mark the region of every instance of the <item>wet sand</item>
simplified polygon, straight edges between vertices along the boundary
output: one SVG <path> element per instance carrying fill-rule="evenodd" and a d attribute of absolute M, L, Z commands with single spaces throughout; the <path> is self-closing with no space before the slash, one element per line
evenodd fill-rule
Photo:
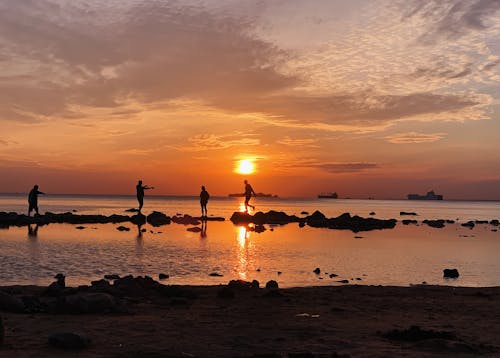
<path fill-rule="evenodd" d="M 68 331 L 84 333 L 91 341 L 90 345 L 78 352 L 78 356 L 87 357 L 331 357 L 339 356 L 350 357 L 470 357 L 480 355 L 486 357 L 499 357 L 500 350 L 500 287 L 484 288 L 463 288 L 439 286 L 392 287 L 347 285 L 332 287 L 309 287 L 272 290 L 262 289 L 229 289 L 222 286 L 193 287 L 187 286 L 175 288 L 190 293 L 188 298 L 153 294 L 140 297 L 122 297 L 127 309 L 120 312 L 87 314 L 23 313 L 1 313 L 5 330 L 4 343 L 0 350 L 0 356 L 32 357 L 75 356 L 75 352 L 62 350 L 48 346 L 47 338 L 51 333 Z M 30 294 L 43 288 L 17 286 L 14 291 L 18 294 Z M 411 331 L 418 334 L 399 334 L 390 330 L 408 330 L 413 324 L 421 328 Z M 1 288 L 7 292 L 12 292 L 13 288 Z"/>

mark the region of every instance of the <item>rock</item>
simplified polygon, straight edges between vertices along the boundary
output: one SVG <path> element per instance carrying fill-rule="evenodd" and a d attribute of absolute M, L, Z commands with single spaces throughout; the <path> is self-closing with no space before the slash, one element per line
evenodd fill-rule
<path fill-rule="evenodd" d="M 141 213 L 136 214 L 138 215 L 132 215 L 134 216 L 130 217 L 130 222 L 131 222 L 136 225 L 140 226 L 145 224 L 146 222 L 146 216 Z"/>
<path fill-rule="evenodd" d="M 489 223 L 488 220 L 475 220 L 475 224 L 487 224 Z"/>
<path fill-rule="evenodd" d="M 138 212 L 140 211 L 136 208 L 131 208 L 124 210 L 124 212 Z"/>
<path fill-rule="evenodd" d="M 203 230 L 199 227 L 198 227 L 194 226 L 196 227 L 191 227 L 186 229 L 186 231 L 193 232 L 197 233 L 202 231 Z"/>
<path fill-rule="evenodd" d="M 457 269 L 444 269 L 443 272 L 443 278 L 457 278 L 459 277 L 459 273 Z"/>
<path fill-rule="evenodd" d="M 455 220 L 447 219 L 444 221 L 449 224 L 454 224 L 455 222 Z"/>
<path fill-rule="evenodd" d="M 159 279 L 161 280 L 168 279 L 169 277 L 169 275 L 168 274 L 160 273 L 159 275 Z"/>
<path fill-rule="evenodd" d="M 283 273 L 281 271 L 277 271 L 277 275 L 281 275 Z"/>
<path fill-rule="evenodd" d="M 409 219 L 405 219 L 401 221 L 403 222 L 402 223 L 405 225 L 414 224 L 418 224 L 418 221 L 416 220 Z"/>
<path fill-rule="evenodd" d="M 241 280 L 231 280 L 228 284 L 227 286 L 232 289 L 234 289 L 243 290 L 252 288 L 252 283 L 247 281 Z"/>
<path fill-rule="evenodd" d="M 111 285 L 108 280 L 103 279 L 99 279 L 101 280 L 91 281 L 91 286 L 96 289 L 98 290 L 102 290 L 106 291 L 111 289 Z"/>
<path fill-rule="evenodd" d="M 338 275 L 333 273 L 328 276 L 331 278 L 338 277 Z"/>
<path fill-rule="evenodd" d="M 104 278 L 108 280 L 115 280 L 120 279 L 120 276 L 116 274 L 108 274 L 104 275 Z"/>
<path fill-rule="evenodd" d="M 230 219 L 234 224 L 243 224 L 254 223 L 259 225 L 268 224 L 285 224 L 293 222 L 300 222 L 301 220 L 297 216 L 293 215 L 288 215 L 285 213 L 272 210 L 266 213 L 258 212 L 253 216 L 245 212 L 234 212 Z"/>
<path fill-rule="evenodd" d="M 177 224 L 190 225 L 194 226 L 196 225 L 200 225 L 201 223 L 199 219 L 186 214 L 183 216 L 176 216 L 172 218 L 172 221 Z"/>
<path fill-rule="evenodd" d="M 279 287 L 278 283 L 274 280 L 271 280 L 266 283 L 266 289 L 278 289 Z"/>
<path fill-rule="evenodd" d="M 217 272 L 213 272 L 209 274 L 209 276 L 216 277 L 223 277 L 223 275 Z"/>
<path fill-rule="evenodd" d="M 306 218 L 306 222 L 309 226 L 316 227 L 324 227 L 327 219 L 325 215 L 320 212 L 321 211 L 316 210 L 315 212 Z"/>
<path fill-rule="evenodd" d="M 151 225 L 155 227 L 161 226 L 163 225 L 167 225 L 171 223 L 171 218 L 169 217 L 165 214 L 160 212 L 154 211 L 152 213 L 147 216 L 147 222 Z"/>
<path fill-rule="evenodd" d="M 302 228 L 306 225 L 306 223 L 302 221 L 301 222 L 300 221 L 298 225 L 301 229 Z"/>
<path fill-rule="evenodd" d="M 473 229 L 475 227 L 475 223 L 473 221 L 469 221 L 465 223 L 460 224 L 462 225 L 460 226 L 471 228 L 469 229 Z"/>
<path fill-rule="evenodd" d="M 400 216 L 417 216 L 418 214 L 414 212 L 409 212 L 401 211 L 400 214 Z"/>
<path fill-rule="evenodd" d="M 130 231 L 130 228 L 123 226 L 118 226 L 116 229 L 119 231 Z"/>
<path fill-rule="evenodd" d="M 319 275 L 321 271 L 320 268 L 319 269 L 318 267 L 314 269 L 313 272 L 318 275 Z"/>
<path fill-rule="evenodd" d="M 0 309 L 1 311 L 17 313 L 21 313 L 25 311 L 25 306 L 23 302 L 18 298 L 12 295 L 6 293 L 2 291 L 0 291 Z"/>
<path fill-rule="evenodd" d="M 82 230 L 86 228 L 85 226 L 76 226 L 75 228 L 79 230 Z"/>
<path fill-rule="evenodd" d="M 88 347 L 91 341 L 84 335 L 71 332 L 63 332 L 61 333 L 57 333 L 51 334 L 48 338 L 48 342 L 50 346 L 57 348 L 65 349 L 70 350 L 78 350 L 83 349 Z"/>
<path fill-rule="evenodd" d="M 443 228 L 445 223 L 445 220 L 441 219 L 437 219 L 439 220 L 424 220 L 421 222 L 427 225 L 434 228 Z"/>
<path fill-rule="evenodd" d="M 500 224 L 499 220 L 495 219 L 494 219 L 489 222 L 489 223 L 494 226 L 499 226 Z"/>
<path fill-rule="evenodd" d="M 260 288 L 260 284 L 259 281 L 258 281 L 254 279 L 251 283 L 251 287 L 254 289 L 256 289 Z"/>
<path fill-rule="evenodd" d="M 372 211 L 372 212 L 369 213 L 370 216 L 376 215 L 376 213 Z"/>
<path fill-rule="evenodd" d="M 365 237 L 361 236 L 354 236 L 355 239 L 362 239 Z"/>
<path fill-rule="evenodd" d="M 306 211 L 303 211 L 299 214 L 304 215 L 308 215 L 310 214 Z"/>
<path fill-rule="evenodd" d="M 257 233 L 261 233 L 265 231 L 266 231 L 266 229 L 264 225 L 258 224 L 257 226 L 256 224 L 254 231 Z"/>
<path fill-rule="evenodd" d="M 43 294 L 46 295 L 53 296 L 57 296 L 61 294 L 64 290 L 66 286 L 65 285 L 65 277 L 62 273 L 58 273 L 53 277 L 57 280 L 56 281 L 50 284 L 44 292 Z"/>
<path fill-rule="evenodd" d="M 345 284 L 348 284 L 349 282 L 349 280 L 345 279 L 341 280 L 337 281 L 337 282 Z"/>

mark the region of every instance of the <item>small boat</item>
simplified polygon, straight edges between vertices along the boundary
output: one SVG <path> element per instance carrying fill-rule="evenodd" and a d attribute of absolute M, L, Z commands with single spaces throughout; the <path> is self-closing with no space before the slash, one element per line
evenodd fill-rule
<path fill-rule="evenodd" d="M 323 199 L 323 198 L 330 199 L 336 199 L 338 198 L 338 194 L 335 192 L 326 192 L 318 195 L 318 198 Z"/>

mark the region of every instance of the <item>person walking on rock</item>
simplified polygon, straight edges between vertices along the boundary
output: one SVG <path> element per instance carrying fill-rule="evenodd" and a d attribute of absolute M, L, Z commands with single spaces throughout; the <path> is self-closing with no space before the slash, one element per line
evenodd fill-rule
<path fill-rule="evenodd" d="M 38 185 L 34 185 L 34 186 L 28 195 L 28 201 L 29 207 L 28 212 L 28 216 L 30 216 L 31 211 L 35 210 L 35 215 L 39 215 L 38 202 L 38 195 L 42 194 L 42 195 L 46 194 L 38 190 L 39 186 Z"/>
<path fill-rule="evenodd" d="M 255 210 L 255 206 L 249 204 L 249 202 L 252 196 L 256 197 L 256 194 L 254 190 L 247 180 L 244 180 L 245 188 L 244 194 L 245 196 L 245 211 L 248 211 L 248 207 L 250 207 Z"/>

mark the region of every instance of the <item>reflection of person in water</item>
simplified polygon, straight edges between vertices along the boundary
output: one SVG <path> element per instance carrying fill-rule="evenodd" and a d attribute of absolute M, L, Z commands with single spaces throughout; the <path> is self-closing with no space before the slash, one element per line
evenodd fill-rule
<path fill-rule="evenodd" d="M 207 204 L 210 197 L 209 193 L 206 191 L 205 186 L 203 186 L 201 187 L 200 198 L 200 202 L 202 215 L 202 219 L 204 216 L 206 219 L 207 215 Z"/>
<path fill-rule="evenodd" d="M 37 238 L 38 228 L 39 228 L 38 224 L 35 224 L 34 227 L 30 224 L 28 226 L 28 238 Z"/>
<path fill-rule="evenodd" d="M 201 224 L 202 225 L 201 227 L 200 238 L 203 239 L 207 237 L 207 220 L 203 220 Z"/>
<path fill-rule="evenodd" d="M 245 211 L 248 211 L 248 207 L 250 207 L 255 210 L 255 206 L 250 205 L 249 202 L 252 196 L 252 194 L 255 198 L 256 194 L 254 190 L 247 180 L 244 180 L 245 188 L 244 194 L 245 196 Z"/>
<path fill-rule="evenodd" d="M 29 192 L 28 199 L 29 208 L 28 212 L 28 216 L 30 216 L 31 211 L 35 210 L 35 215 L 39 215 L 38 202 L 38 195 L 42 194 L 46 194 L 38 190 L 39 186 L 38 185 L 34 185 L 33 189 Z"/>
<path fill-rule="evenodd" d="M 139 180 L 137 185 L 136 186 L 137 199 L 139 204 L 139 206 L 138 211 L 140 212 L 143 206 L 144 195 L 144 190 L 154 189 L 154 187 L 150 187 L 146 185 L 142 185 L 142 180 Z"/>

